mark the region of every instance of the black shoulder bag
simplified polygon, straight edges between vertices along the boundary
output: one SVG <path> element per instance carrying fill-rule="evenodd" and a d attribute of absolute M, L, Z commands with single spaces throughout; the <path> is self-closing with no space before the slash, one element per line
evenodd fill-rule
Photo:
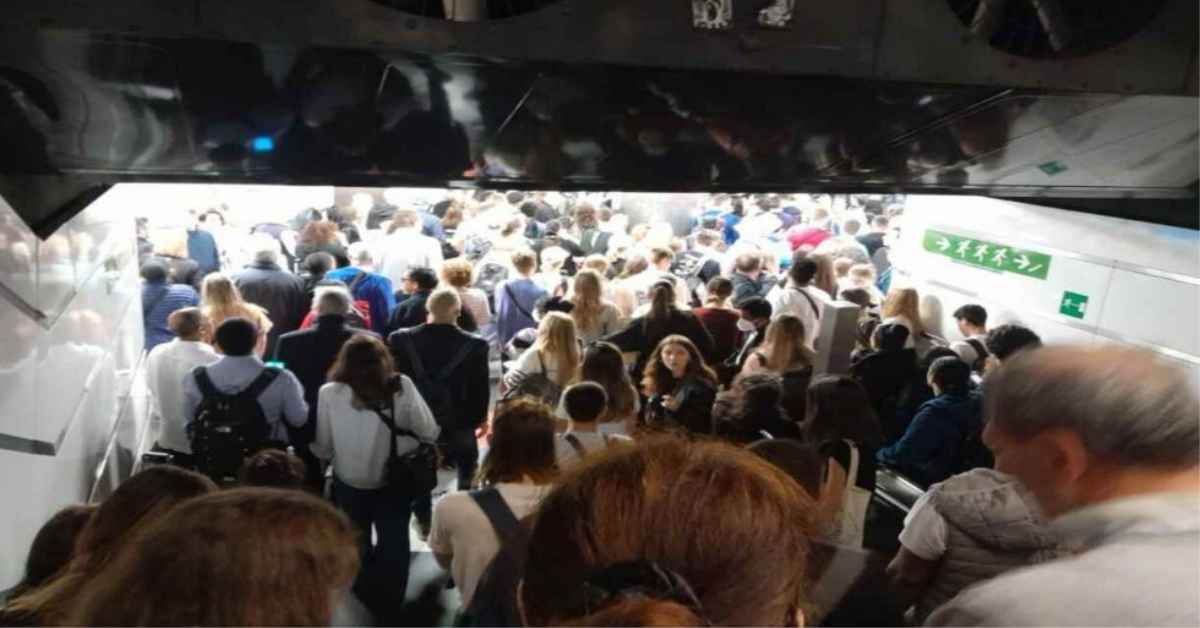
<path fill-rule="evenodd" d="M 393 489 L 405 489 L 415 495 L 427 493 L 437 486 L 438 457 L 435 445 L 422 440 L 415 432 L 397 427 L 395 419 L 394 400 L 389 400 L 388 407 L 390 415 L 385 415 L 381 408 L 374 408 L 375 413 L 390 431 L 390 451 L 385 474 L 388 486 Z M 408 436 L 417 440 L 418 444 L 415 449 L 402 455 L 397 455 L 396 436 Z"/>

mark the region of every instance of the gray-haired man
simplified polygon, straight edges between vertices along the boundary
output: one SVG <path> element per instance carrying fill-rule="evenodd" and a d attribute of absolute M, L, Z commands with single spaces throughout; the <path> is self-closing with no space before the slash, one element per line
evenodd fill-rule
<path fill-rule="evenodd" d="M 929 617 L 928 625 L 1064 626 L 1079 625 L 1200 626 L 1200 406 L 1190 374 L 1140 349 L 1109 347 L 1051 347 L 1020 351 L 984 379 L 985 441 L 994 452 L 997 470 L 1018 477 L 1030 490 L 1058 532 L 1082 549 L 1077 555 L 1008 574 L 967 590 Z"/>

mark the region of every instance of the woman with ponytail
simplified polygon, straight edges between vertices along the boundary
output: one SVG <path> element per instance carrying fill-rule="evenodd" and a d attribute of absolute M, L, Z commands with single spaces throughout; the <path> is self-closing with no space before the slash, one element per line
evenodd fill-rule
<path fill-rule="evenodd" d="M 528 555 L 518 599 L 525 626 L 802 626 L 811 603 L 806 584 L 813 502 L 800 485 L 770 463 L 741 448 L 717 442 L 695 443 L 657 436 L 635 445 L 598 452 L 566 474 L 540 504 L 531 532 Z"/>
<path fill-rule="evenodd" d="M 634 318 L 624 330 L 606 339 L 625 353 L 637 352 L 639 356 L 633 372 L 638 375 L 643 374 L 652 352 L 665 337 L 672 335 L 680 335 L 690 340 L 706 363 L 716 362 L 713 337 L 693 313 L 679 309 L 676 304 L 675 286 L 671 281 L 665 280 L 654 283 L 650 290 L 650 311 L 643 316 Z"/>

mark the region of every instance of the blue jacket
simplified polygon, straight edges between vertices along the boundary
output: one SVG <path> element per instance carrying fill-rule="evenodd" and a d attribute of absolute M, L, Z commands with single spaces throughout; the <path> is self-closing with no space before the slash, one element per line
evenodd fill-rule
<path fill-rule="evenodd" d="M 187 233 L 187 239 L 188 257 L 198 264 L 201 277 L 220 270 L 220 254 L 214 237 L 208 232 L 197 229 L 189 229 Z"/>
<path fill-rule="evenodd" d="M 961 470 L 963 445 L 970 430 L 978 427 L 981 414 L 980 400 L 977 394 L 972 393 L 964 396 L 943 394 L 923 403 L 902 437 L 892 445 L 878 450 L 876 457 L 878 462 L 896 470 L 918 483 L 926 486 L 943 481 Z"/>
<path fill-rule="evenodd" d="M 366 301 L 370 311 L 373 331 L 382 335 L 386 330 L 389 319 L 396 306 L 393 284 L 389 278 L 377 273 L 364 271 L 356 267 L 351 266 L 326 272 L 325 278 L 341 281 L 350 286 L 361 271 L 365 272 L 366 276 L 353 291 L 352 297 L 356 300 Z"/>

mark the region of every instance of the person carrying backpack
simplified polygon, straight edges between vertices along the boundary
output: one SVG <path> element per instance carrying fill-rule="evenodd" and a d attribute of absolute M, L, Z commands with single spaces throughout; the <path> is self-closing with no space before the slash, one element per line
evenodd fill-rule
<path fill-rule="evenodd" d="M 440 288 L 433 291 L 426 302 L 429 319 L 428 323 L 395 332 L 387 338 L 397 371 L 411 378 L 441 428 L 439 443 L 447 460 L 457 468 L 459 490 L 468 490 L 471 486 L 478 460 L 478 446 L 474 432 L 487 418 L 491 392 L 488 361 L 488 345 L 483 339 L 465 332 L 455 324 L 463 307 L 456 289 Z M 428 529 L 431 505 L 430 495 L 418 495 L 414 511 L 423 533 Z"/>
<path fill-rule="evenodd" d="M 433 528 L 429 538 L 430 548 L 440 566 L 449 570 L 461 593 L 466 615 L 456 623 L 468 625 L 519 625 L 519 617 L 504 617 L 515 611 L 515 593 L 520 570 L 511 569 L 523 559 L 522 540 L 527 533 L 519 522 L 532 513 L 557 476 L 554 431 L 555 419 L 545 405 L 530 399 L 520 399 L 504 405 L 494 419 L 489 437 L 489 450 L 480 470 L 481 490 L 451 493 L 439 501 L 433 514 Z M 492 577 L 506 571 L 507 577 L 484 580 L 485 570 Z M 478 591 L 485 593 L 478 600 L 474 597 Z"/>
<path fill-rule="evenodd" d="M 302 428 L 308 420 L 308 408 L 301 383 L 289 370 L 266 367 L 253 351 L 260 332 L 254 323 L 242 318 L 231 318 L 224 321 L 215 331 L 215 345 L 225 356 L 209 366 L 197 368 L 184 382 L 184 417 L 197 469 L 220 483 L 233 483 L 244 460 L 257 451 L 270 447 L 284 448 L 288 439 L 283 421 L 295 428 Z"/>

